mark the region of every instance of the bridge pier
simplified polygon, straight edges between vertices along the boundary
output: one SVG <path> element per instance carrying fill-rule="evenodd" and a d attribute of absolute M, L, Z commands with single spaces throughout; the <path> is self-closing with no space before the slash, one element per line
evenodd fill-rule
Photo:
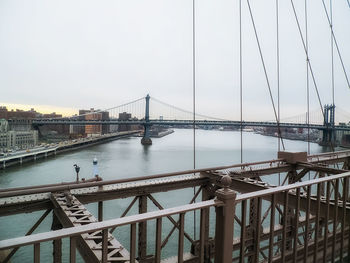
<path fill-rule="evenodd" d="M 141 144 L 144 145 L 152 145 L 152 141 L 150 137 L 150 127 L 149 125 L 145 125 L 144 128 L 144 134 L 142 139 L 141 140 Z"/>
<path fill-rule="evenodd" d="M 142 140 L 141 138 L 141 143 L 144 145 L 152 145 L 152 141 L 150 137 L 150 129 L 151 125 L 149 123 L 149 103 L 150 97 L 148 93 L 145 99 L 146 99 L 145 116 L 145 120 L 146 124 L 144 126 L 144 134 Z"/>
<path fill-rule="evenodd" d="M 336 133 L 334 128 L 335 124 L 335 105 L 325 105 L 324 108 L 324 125 L 326 128 L 322 130 L 322 140 L 320 144 L 321 145 L 326 146 L 335 145 L 336 141 Z"/>

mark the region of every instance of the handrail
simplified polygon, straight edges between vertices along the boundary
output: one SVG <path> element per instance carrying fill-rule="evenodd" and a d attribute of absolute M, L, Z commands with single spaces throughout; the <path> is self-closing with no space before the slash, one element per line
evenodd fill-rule
<path fill-rule="evenodd" d="M 172 208 L 135 215 L 93 223 L 86 225 L 69 228 L 48 232 L 36 234 L 29 236 L 19 237 L 0 241 L 0 250 L 18 247 L 68 237 L 115 227 L 132 224 L 176 214 L 184 213 L 195 210 L 211 207 L 217 207 L 225 204 L 221 201 L 216 199 L 190 204 L 184 205 Z M 276 187 L 250 193 L 236 195 L 236 203 L 249 199 L 261 197 L 291 190 L 292 189 L 298 188 L 340 179 L 345 178 L 350 176 L 350 172 L 346 172 L 341 174 L 320 178 L 304 182 L 296 183 L 289 185 Z"/>
<path fill-rule="evenodd" d="M 345 178 L 350 176 L 350 172 L 346 172 L 344 173 L 315 179 L 306 181 L 304 182 L 300 182 L 288 185 L 271 188 L 253 192 L 238 195 L 236 199 L 236 202 L 238 202 L 249 199 L 254 198 L 261 197 L 281 192 L 288 191 L 293 189 L 312 185 L 326 182 L 339 179 Z"/>
<path fill-rule="evenodd" d="M 23 187 L 22 189 L 18 188 L 0 189 L 0 198 L 11 197 L 16 196 L 33 194 L 44 193 L 55 191 L 60 191 L 91 187 L 101 186 L 106 185 L 124 183 L 154 179 L 158 179 L 167 177 L 198 173 L 207 171 L 220 170 L 232 168 L 236 168 L 246 166 L 282 161 L 282 159 L 275 159 L 273 160 L 263 161 L 251 163 L 247 163 L 216 167 L 187 170 L 175 172 L 157 174 L 148 176 L 143 176 L 131 178 L 118 179 L 114 180 L 109 180 L 90 183 L 77 183 L 58 185 L 59 184 L 48 185 L 44 187 L 40 186 L 35 186 Z"/>
<path fill-rule="evenodd" d="M 62 238 L 80 235 L 81 234 L 98 231 L 105 229 L 142 222 L 150 220 L 168 216 L 176 214 L 180 214 L 196 210 L 205 208 L 222 206 L 224 202 L 214 199 L 216 200 L 211 200 L 199 202 L 161 210 L 125 217 L 98 222 L 85 225 L 68 228 L 42 233 L 35 234 L 28 236 L 19 237 L 0 241 L 0 250 L 7 249 L 40 243 Z"/>
<path fill-rule="evenodd" d="M 145 180 L 165 178 L 166 177 L 177 176 L 181 175 L 198 173 L 208 171 L 229 169 L 232 168 L 237 168 L 254 165 L 269 163 L 274 163 L 283 161 L 283 159 L 274 159 L 272 160 L 237 164 L 233 165 L 214 167 L 195 169 L 166 173 L 162 173 L 153 175 L 145 176 L 123 179 L 109 180 L 96 182 L 75 183 L 59 183 L 50 185 L 33 186 L 12 188 L 6 189 L 0 189 L 0 198 L 12 197 L 17 196 L 51 192 L 54 191 L 60 191 L 92 187 L 115 184 L 132 182 Z M 336 154 L 333 152 L 331 153 L 323 153 L 312 155 L 310 155 L 306 158 L 314 158 L 322 156 L 331 156 Z M 335 152 L 339 154 L 344 154 L 349 153 L 350 157 L 350 150 Z"/>

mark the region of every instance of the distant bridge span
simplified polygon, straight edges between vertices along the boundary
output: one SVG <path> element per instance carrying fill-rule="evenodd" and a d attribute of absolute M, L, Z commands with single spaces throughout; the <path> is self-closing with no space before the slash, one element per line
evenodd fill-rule
<path fill-rule="evenodd" d="M 149 121 L 141 120 L 129 120 L 125 121 L 121 120 L 86 120 L 64 119 L 36 119 L 33 121 L 33 125 L 97 125 L 160 125 L 183 126 L 192 126 L 193 124 L 201 126 L 228 126 L 241 127 L 239 126 L 248 127 L 278 127 L 277 122 L 270 122 L 248 121 L 226 121 L 204 120 L 164 120 L 150 119 Z M 293 123 L 279 123 L 280 128 L 308 128 L 321 130 L 332 129 L 337 130 L 350 131 L 350 126 L 342 125 L 334 125 L 334 127 L 331 127 L 320 124 Z"/>

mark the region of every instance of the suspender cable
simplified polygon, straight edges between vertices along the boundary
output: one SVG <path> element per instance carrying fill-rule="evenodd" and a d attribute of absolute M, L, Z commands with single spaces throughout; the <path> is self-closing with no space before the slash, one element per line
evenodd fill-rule
<path fill-rule="evenodd" d="M 277 95 L 278 113 L 278 122 L 280 122 L 280 59 L 279 40 L 279 5 L 278 1 L 280 0 L 276 0 L 276 56 L 277 74 Z M 282 139 L 278 138 L 278 151 L 282 150 L 281 149 L 281 140 Z"/>
<path fill-rule="evenodd" d="M 335 105 L 335 89 L 334 72 L 334 41 L 332 35 L 332 30 L 331 31 L 330 29 L 331 47 L 331 73 L 332 91 L 332 104 Z M 330 0 L 330 20 L 331 24 L 330 28 L 332 29 L 333 28 L 333 7 L 332 0 Z"/>
<path fill-rule="evenodd" d="M 305 0 L 304 3 L 305 3 L 304 7 L 305 17 L 305 36 L 306 56 L 306 79 L 307 107 L 307 116 L 306 114 L 307 120 L 307 151 L 309 155 L 310 153 L 310 99 L 309 80 L 309 72 L 308 61 L 309 53 L 308 34 L 308 11 L 307 4 L 308 0 Z M 311 179 L 310 176 L 310 172 L 309 175 L 309 179 Z"/>
<path fill-rule="evenodd" d="M 335 105 L 335 89 L 334 70 L 334 41 L 332 36 L 333 22 L 333 7 L 332 0 L 330 0 L 330 21 L 331 25 L 330 27 L 331 49 L 331 73 L 332 91 L 332 100 L 333 108 Z M 332 140 L 335 140 L 335 132 L 333 129 L 331 141 Z M 332 109 L 335 111 L 335 108 Z"/>
<path fill-rule="evenodd" d="M 324 115 L 324 113 L 321 100 L 319 93 L 318 88 L 313 71 L 306 46 L 306 45 L 301 29 L 298 17 L 296 11 L 295 6 L 293 0 L 290 0 L 291 3 L 294 15 L 297 25 L 300 37 L 303 45 L 304 51 L 307 56 L 307 63 L 313 82 L 317 96 L 318 100 L 322 113 L 323 117 Z"/>
<path fill-rule="evenodd" d="M 242 0 L 239 0 L 239 53 L 240 59 L 239 57 L 240 69 L 240 116 L 240 160 L 242 164 L 243 162 L 243 128 L 242 124 L 243 120 L 243 78 L 242 70 L 243 72 L 242 63 Z"/>
<path fill-rule="evenodd" d="M 322 0 L 324 10 L 331 30 L 331 35 L 335 45 L 339 59 L 340 59 L 341 65 L 346 79 L 348 87 L 350 88 L 350 83 L 345 67 L 342 56 L 340 52 L 340 51 L 337 40 L 334 33 L 332 22 L 329 16 L 324 0 Z"/>
<path fill-rule="evenodd" d="M 279 0 L 276 0 L 275 4 L 276 14 L 276 56 L 277 76 L 277 93 L 278 113 L 278 122 L 280 122 L 280 52 L 279 47 L 280 43 L 279 38 Z M 278 151 L 282 150 L 281 149 L 281 140 L 282 139 L 278 138 Z M 278 185 L 281 185 L 281 173 L 278 173 Z"/>
<path fill-rule="evenodd" d="M 306 45 L 301 29 L 298 17 L 296 11 L 295 6 L 293 0 L 290 0 L 294 15 L 297 25 L 299 33 L 303 46 L 305 53 L 307 56 L 307 62 L 309 69 L 310 75 L 311 75 L 314 86 L 317 96 L 320 107 L 322 114 L 324 120 L 325 118 L 325 114 L 323 109 L 322 104 L 315 77 L 310 60 L 308 54 L 306 47 Z M 331 141 L 330 146 L 332 151 L 334 151 L 334 146 L 331 139 Z M 329 127 L 327 123 L 326 122 L 326 127 L 329 131 Z M 335 35 L 333 34 L 332 34 L 333 36 Z"/>
<path fill-rule="evenodd" d="M 261 48 L 260 43 L 257 32 L 254 19 L 251 8 L 249 0 L 247 0 L 248 7 L 250 15 L 250 16 L 254 30 L 255 36 L 257 43 L 260 56 L 267 84 L 270 97 L 276 122 L 277 122 L 277 125 L 279 137 L 281 140 L 281 142 L 283 150 L 285 150 L 284 142 L 282 136 L 281 132 L 280 125 L 278 118 L 274 101 L 272 94 L 271 88 L 266 68 L 265 63 L 262 52 Z"/>
<path fill-rule="evenodd" d="M 196 134 L 195 125 L 196 115 L 195 117 L 196 109 L 196 71 L 195 62 L 196 58 L 195 49 L 195 20 L 195 0 L 192 0 L 192 45 L 193 43 L 192 50 L 192 67 L 193 81 L 192 85 L 193 91 L 193 169 L 196 169 Z M 194 240 L 196 240 L 196 212 L 194 209 Z M 193 191 L 194 197 L 196 193 L 196 186 L 195 188 L 194 186 Z M 194 201 L 195 203 L 195 198 Z"/>

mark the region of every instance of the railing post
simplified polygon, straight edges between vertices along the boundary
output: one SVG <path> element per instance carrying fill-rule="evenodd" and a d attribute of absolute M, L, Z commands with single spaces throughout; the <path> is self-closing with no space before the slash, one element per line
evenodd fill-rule
<path fill-rule="evenodd" d="M 62 261 L 62 240 L 60 239 L 57 239 L 53 240 L 53 262 L 56 263 L 61 263 Z M 51 230 L 57 230 L 62 229 L 62 225 L 59 220 L 54 211 L 53 214 L 53 219 L 52 223 Z"/>
<path fill-rule="evenodd" d="M 99 201 L 98 204 L 98 221 L 101 221 L 99 222 L 103 221 L 103 201 Z"/>
<path fill-rule="evenodd" d="M 227 263 L 232 262 L 233 239 L 234 223 L 235 206 L 236 192 L 228 188 L 230 187 L 232 180 L 228 175 L 225 175 L 221 180 L 222 185 L 223 184 L 224 188 L 216 191 L 216 195 L 218 200 L 224 202 L 224 205 L 216 208 L 216 220 L 215 243 L 215 262 Z"/>
<path fill-rule="evenodd" d="M 204 252 L 202 246 L 200 248 L 200 255 L 204 254 L 203 255 L 203 258 L 204 262 L 210 262 L 210 258 L 209 229 L 209 210 L 210 209 L 206 208 L 201 210 L 201 234 L 202 236 L 200 238 L 201 242 L 204 242 Z M 214 198 L 213 194 L 214 194 L 212 191 L 211 195 L 208 187 L 203 187 L 202 190 L 202 201 L 206 201 Z"/>
<path fill-rule="evenodd" d="M 139 223 L 138 234 L 138 258 L 139 260 L 143 260 L 146 259 L 147 255 L 147 222 L 141 222 Z M 147 213 L 147 196 L 145 195 L 139 197 L 139 214 L 146 213 Z"/>

